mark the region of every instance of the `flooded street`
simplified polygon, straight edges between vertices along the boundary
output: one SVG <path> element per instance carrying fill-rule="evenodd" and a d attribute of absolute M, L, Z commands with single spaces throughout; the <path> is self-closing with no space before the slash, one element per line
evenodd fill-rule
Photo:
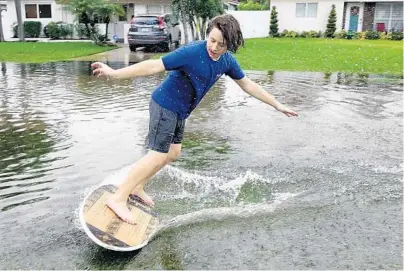
<path fill-rule="evenodd" d="M 403 269 L 403 82 L 403 78 L 374 75 L 246 71 L 249 77 L 260 84 L 280 101 L 300 114 L 299 118 L 289 118 L 244 93 L 230 78 L 222 77 L 187 121 L 182 154 L 179 160 L 165 168 L 148 183 L 147 190 L 154 200 L 161 219 L 160 229 L 152 241 L 139 252 L 121 253 L 105 250 L 92 243 L 81 229 L 77 220 L 77 209 L 87 190 L 110 175 L 125 168 L 146 153 L 145 142 L 148 126 L 148 107 L 151 91 L 164 79 L 164 74 L 132 80 L 110 80 L 91 76 L 90 59 L 82 61 L 36 64 L 1 63 L 0 85 L 0 231 L 2 238 L 0 249 L 0 268 L 5 269 Z M 114 67 L 125 67 L 132 59 L 107 62 Z"/>

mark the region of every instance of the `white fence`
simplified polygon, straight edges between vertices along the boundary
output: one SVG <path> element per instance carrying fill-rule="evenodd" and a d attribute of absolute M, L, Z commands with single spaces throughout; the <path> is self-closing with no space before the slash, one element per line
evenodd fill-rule
<path fill-rule="evenodd" d="M 229 14 L 231 14 L 239 21 L 242 32 L 245 39 L 251 38 L 255 38 L 266 37 L 269 35 L 270 23 L 270 11 L 266 10 L 267 11 L 228 11 Z"/>

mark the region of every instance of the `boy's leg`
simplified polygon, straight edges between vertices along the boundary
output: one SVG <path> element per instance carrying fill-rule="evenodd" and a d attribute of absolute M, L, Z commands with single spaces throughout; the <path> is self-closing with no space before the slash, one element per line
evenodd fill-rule
<path fill-rule="evenodd" d="M 120 185 L 115 193 L 107 202 L 107 206 L 111 209 L 123 220 L 131 224 L 135 224 L 135 221 L 126 204 L 131 191 L 140 184 L 151 177 L 163 167 L 166 165 L 170 149 L 171 143 L 175 143 L 174 138 L 177 129 L 178 123 L 183 123 L 183 121 L 178 121 L 178 115 L 175 113 L 163 108 L 152 100 L 151 100 L 149 108 L 150 116 L 148 142 L 150 151 L 136 163 L 135 167 L 132 167 L 125 181 Z"/>
<path fill-rule="evenodd" d="M 135 224 L 135 220 L 127 207 L 127 200 L 132 189 L 140 184 L 144 180 L 148 177 L 152 176 L 162 168 L 166 163 L 167 157 L 167 153 L 162 153 L 156 152 L 151 150 L 135 164 L 137 165 L 131 169 L 125 181 L 120 185 L 115 193 L 111 197 L 107 202 L 107 206 L 113 210 L 122 220 L 131 224 Z"/>
<path fill-rule="evenodd" d="M 155 175 L 158 171 L 158 170 L 153 172 L 152 172 L 143 180 L 132 190 L 131 194 L 135 195 L 139 197 L 148 205 L 149 205 L 153 206 L 154 204 L 153 200 L 145 193 L 144 188 L 145 185 L 149 179 Z M 170 147 L 166 160 L 165 165 L 159 169 L 159 170 L 176 159 L 177 158 L 179 157 L 181 150 L 181 143 L 177 144 L 171 144 Z"/>

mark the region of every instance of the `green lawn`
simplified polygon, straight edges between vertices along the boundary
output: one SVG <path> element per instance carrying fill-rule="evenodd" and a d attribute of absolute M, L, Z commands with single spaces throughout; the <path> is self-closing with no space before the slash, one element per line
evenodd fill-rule
<path fill-rule="evenodd" d="M 89 42 L 65 42 L 57 43 L 35 42 L 0 42 L 0 61 L 4 61 L 24 63 L 32 63 L 47 62 L 65 60 L 69 60 L 77 57 L 89 55 L 117 48 L 115 47 L 102 47 Z"/>
<path fill-rule="evenodd" d="M 402 74 L 403 70 L 403 41 L 377 40 L 355 40 L 329 39 L 281 38 L 258 38 L 256 39 L 247 39 L 244 48 L 241 48 L 235 55 L 242 68 L 248 70 L 281 71 L 307 71 L 330 72 L 371 73 Z M 155 56 L 157 59 L 161 54 Z"/>
<path fill-rule="evenodd" d="M 402 74 L 403 68 L 403 41 L 377 40 L 310 39 L 300 38 L 262 38 L 260 39 L 247 39 L 244 47 L 235 55 L 243 69 L 252 70 L 279 70 L 333 72 L 376 73 Z"/>

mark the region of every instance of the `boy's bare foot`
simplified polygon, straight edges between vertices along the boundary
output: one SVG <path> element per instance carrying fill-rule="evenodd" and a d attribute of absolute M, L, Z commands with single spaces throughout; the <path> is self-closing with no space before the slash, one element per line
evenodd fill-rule
<path fill-rule="evenodd" d="M 154 202 L 153 201 L 149 195 L 147 195 L 143 189 L 136 189 L 131 192 L 131 196 L 134 195 L 138 197 L 147 205 L 152 207 L 154 206 Z"/>
<path fill-rule="evenodd" d="M 132 214 L 127 207 L 126 202 L 117 201 L 113 199 L 109 199 L 106 204 L 117 216 L 125 222 L 130 224 L 135 225 L 136 223 L 134 219 Z"/>

